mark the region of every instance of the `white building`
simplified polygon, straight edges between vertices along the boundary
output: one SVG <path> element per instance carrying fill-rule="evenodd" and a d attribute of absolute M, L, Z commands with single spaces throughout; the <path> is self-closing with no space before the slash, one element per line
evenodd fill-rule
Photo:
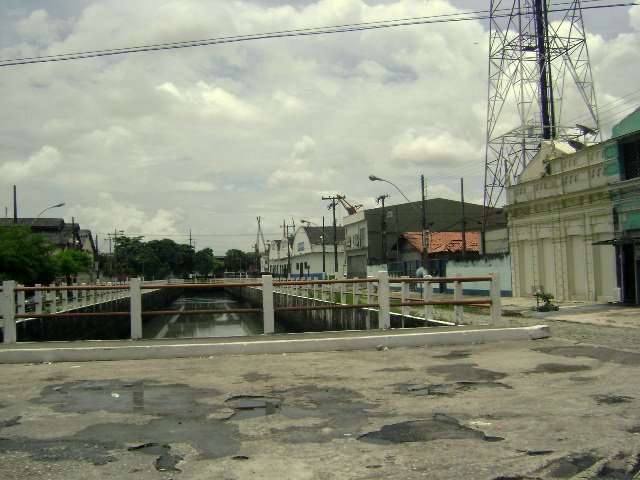
<path fill-rule="evenodd" d="M 269 261 L 270 270 L 274 276 L 279 276 L 295 278 L 311 278 L 315 279 L 330 278 L 340 278 L 345 274 L 344 227 L 336 227 L 336 241 L 334 250 L 334 230 L 332 226 L 321 227 L 317 226 L 304 226 L 298 228 L 289 239 L 284 238 L 279 241 L 271 242 Z"/>
<path fill-rule="evenodd" d="M 512 259 L 513 296 L 529 296 L 539 289 L 552 294 L 558 301 L 614 301 L 619 299 L 616 277 L 614 246 L 597 244 L 612 238 L 614 231 L 611 201 L 607 185 L 618 180 L 605 174 L 605 151 L 608 143 L 597 144 L 577 151 L 558 143 L 545 142 L 539 153 L 524 170 L 515 184 L 507 188 L 509 243 Z"/>

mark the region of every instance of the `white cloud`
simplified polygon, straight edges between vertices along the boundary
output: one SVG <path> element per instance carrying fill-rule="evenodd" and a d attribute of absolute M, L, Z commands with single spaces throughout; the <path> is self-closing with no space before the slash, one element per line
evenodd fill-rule
<path fill-rule="evenodd" d="M 424 134 L 419 135 L 414 129 L 409 129 L 401 135 L 392 148 L 391 156 L 394 161 L 410 165 L 428 165 L 446 169 L 463 164 L 467 161 L 481 155 L 482 151 L 476 146 L 463 139 L 454 137 L 450 132 L 442 132 L 436 135 Z"/>
<path fill-rule="evenodd" d="M 195 181 L 180 181 L 176 183 L 177 190 L 187 192 L 210 192 L 216 190 L 215 186 L 211 182 Z"/>
<path fill-rule="evenodd" d="M 43 9 L 36 9 L 25 19 L 17 22 L 17 31 L 27 40 L 33 41 L 39 44 L 46 45 L 58 40 L 59 36 L 60 24 L 52 20 L 47 12 Z"/>
<path fill-rule="evenodd" d="M 115 228 L 138 233 L 176 234 L 192 230 L 209 234 L 198 246 L 212 246 L 217 253 L 233 247 L 249 248 L 255 238 L 254 218 L 261 215 L 264 232 L 280 231 L 283 218 L 320 218 L 328 212 L 322 196 L 343 194 L 353 203 L 372 204 L 382 185 L 367 181 L 369 173 L 391 179 L 411 198 L 419 198 L 418 179 L 422 172 L 429 178 L 429 196 L 458 196 L 460 176 L 465 176 L 465 198 L 482 198 L 486 103 L 488 31 L 481 22 L 455 22 L 326 35 L 243 42 L 6 68 L 2 70 L 3 114 L 0 118 L 0 190 L 5 205 L 11 204 L 11 185 L 17 182 L 25 211 L 38 211 L 54 199 L 65 200 L 79 224 L 107 232 Z M 11 16 L 5 2 L 0 2 L 0 54 L 4 58 L 83 51 L 352 23 L 439 15 L 456 11 L 446 0 L 309 0 L 304 2 L 243 0 L 233 2 L 218 0 L 97 0 L 57 2 L 33 0 L 12 3 Z M 640 7 L 620 11 L 619 34 L 602 35 L 593 23 L 587 25 L 594 78 L 600 105 L 615 101 L 613 108 L 600 108 L 613 122 L 636 106 L 640 65 L 635 61 L 639 44 Z M 473 2 L 458 0 L 453 3 L 465 12 Z"/>
<path fill-rule="evenodd" d="M 106 234 L 115 231 L 123 231 L 127 234 L 165 235 L 170 236 L 179 234 L 176 225 L 183 213 L 182 209 L 176 208 L 172 210 L 160 209 L 147 211 L 138 205 L 118 201 L 109 193 L 102 192 L 95 197 L 86 199 L 86 204 L 69 207 L 69 214 L 75 217 L 81 224 L 82 228 L 89 228 L 93 231 Z"/>
<path fill-rule="evenodd" d="M 61 163 L 62 156 L 58 149 L 54 147 L 46 145 L 37 152 L 31 156 L 24 162 L 16 160 L 3 162 L 0 166 L 0 176 L 8 181 L 16 181 L 24 179 L 28 177 L 43 177 L 50 173 L 55 167 Z"/>

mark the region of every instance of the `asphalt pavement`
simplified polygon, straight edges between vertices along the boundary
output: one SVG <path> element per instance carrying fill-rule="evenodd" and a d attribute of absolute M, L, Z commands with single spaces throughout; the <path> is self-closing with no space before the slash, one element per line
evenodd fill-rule
<path fill-rule="evenodd" d="M 395 347 L 382 343 L 362 350 L 213 356 L 136 360 L 0 364 L 0 477 L 4 479 L 233 479 L 473 479 L 640 478 L 640 349 L 627 341 L 640 333 L 638 308 L 615 305 L 563 304 L 558 312 L 536 313 L 533 300 L 504 301 L 502 322 L 508 326 L 549 324 L 551 338 Z"/>

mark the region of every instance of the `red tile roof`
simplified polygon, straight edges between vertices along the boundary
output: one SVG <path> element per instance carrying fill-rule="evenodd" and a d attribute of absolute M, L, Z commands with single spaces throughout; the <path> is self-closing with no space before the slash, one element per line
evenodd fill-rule
<path fill-rule="evenodd" d="M 429 246 L 428 253 L 460 252 L 462 249 L 462 232 L 434 232 L 429 234 Z M 479 232 L 465 232 L 466 248 L 467 252 L 479 252 Z M 422 242 L 422 232 L 404 232 L 401 236 L 407 240 L 418 251 L 422 253 L 423 249 Z"/>

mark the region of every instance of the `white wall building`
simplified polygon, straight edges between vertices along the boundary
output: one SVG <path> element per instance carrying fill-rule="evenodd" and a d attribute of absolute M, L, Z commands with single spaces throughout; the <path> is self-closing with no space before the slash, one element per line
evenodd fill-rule
<path fill-rule="evenodd" d="M 276 242 L 271 242 L 269 260 L 270 270 L 274 276 L 280 276 L 287 277 L 289 272 L 291 278 L 340 278 L 345 274 L 344 227 L 336 227 L 336 242 L 337 250 L 334 249 L 334 231 L 333 226 L 320 227 L 316 226 L 304 226 L 298 228 L 289 240 L 285 238 Z"/>
<path fill-rule="evenodd" d="M 614 301 L 618 299 L 615 264 L 615 251 L 612 245 L 596 245 L 597 242 L 612 238 L 614 231 L 611 200 L 608 191 L 608 184 L 617 179 L 604 173 L 606 142 L 577 151 L 554 142 L 545 142 L 539 153 L 525 169 L 515 184 L 507 188 L 509 244 L 512 258 L 513 296 L 531 296 L 538 288 L 553 295 L 558 301 Z"/>

